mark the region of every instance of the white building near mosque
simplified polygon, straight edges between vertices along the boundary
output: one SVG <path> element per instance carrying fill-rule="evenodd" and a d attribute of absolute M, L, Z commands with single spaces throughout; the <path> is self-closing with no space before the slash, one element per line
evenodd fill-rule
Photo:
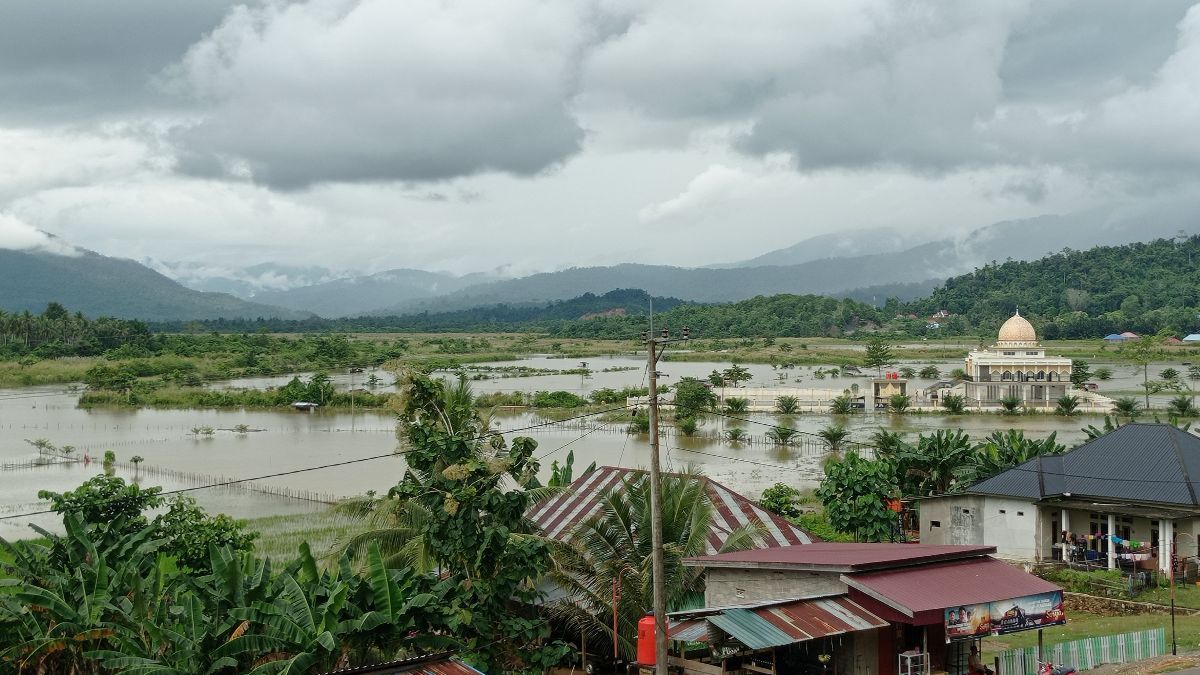
<path fill-rule="evenodd" d="M 984 350 L 970 352 L 964 362 L 967 379 L 964 383 L 964 393 L 968 402 L 979 406 L 998 405 L 1001 399 L 1012 396 L 1018 398 L 1026 407 L 1053 407 L 1057 399 L 1069 392 L 1072 362 L 1069 358 L 1048 356 L 1039 343 L 1033 325 L 1017 313 L 1004 323 L 999 331 L 997 342 Z"/>

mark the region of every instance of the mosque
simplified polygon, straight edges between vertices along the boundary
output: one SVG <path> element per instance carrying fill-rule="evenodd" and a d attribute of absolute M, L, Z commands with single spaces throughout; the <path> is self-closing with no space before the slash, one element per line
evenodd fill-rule
<path fill-rule="evenodd" d="M 996 343 L 986 349 L 970 352 L 966 358 L 964 369 L 968 379 L 962 384 L 967 402 L 982 407 L 999 405 L 1000 400 L 1015 395 L 1026 407 L 1053 407 L 1057 399 L 1070 391 L 1071 359 L 1047 355 L 1039 343 L 1033 326 L 1018 311 L 1001 326 Z"/>

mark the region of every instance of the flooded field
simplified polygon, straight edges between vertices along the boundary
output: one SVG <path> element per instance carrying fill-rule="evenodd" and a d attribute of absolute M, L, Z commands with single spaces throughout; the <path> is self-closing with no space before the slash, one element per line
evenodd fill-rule
<path fill-rule="evenodd" d="M 190 493 L 208 508 L 244 518 L 318 509 L 323 501 L 391 487 L 403 473 L 403 460 L 393 454 L 397 446 L 393 416 L 387 413 L 272 410 L 167 410 L 79 409 L 76 394 L 59 387 L 0 390 L 0 465 L 0 516 L 44 508 L 35 495 L 39 489 L 66 491 L 101 470 L 100 460 L 107 449 L 117 454 L 119 476 L 134 477 L 128 460 L 136 455 L 145 459 L 136 472 L 141 483 L 171 490 L 361 459 L 349 465 L 258 480 L 252 488 L 205 489 Z M 695 464 L 708 475 L 752 497 L 779 480 L 811 488 L 819 478 L 823 445 L 809 434 L 793 447 L 777 447 L 762 437 L 773 423 L 811 434 L 834 422 L 848 426 L 853 441 L 866 442 L 879 427 L 912 434 L 957 427 L 978 438 L 998 429 L 1018 428 L 1037 438 L 1057 433 L 1059 441 L 1072 446 L 1084 438 L 1081 427 L 1101 421 L 1085 417 L 912 414 L 901 416 L 869 411 L 851 416 L 746 414 L 741 422 L 713 415 L 704 417 L 695 437 L 681 437 L 668 430 L 663 442 L 665 465 L 676 469 Z M 537 427 L 519 432 L 537 438 L 545 478 L 551 462 L 575 452 L 577 472 L 592 462 L 634 467 L 648 465 L 649 436 L 626 433 L 628 418 L 621 414 L 553 424 L 536 412 L 500 412 L 496 417 L 502 431 Z M 563 390 L 585 395 L 597 389 L 645 385 L 644 361 L 631 357 L 595 358 L 582 362 L 542 356 L 466 370 L 476 392 Z M 869 387 L 870 377 L 816 378 L 818 366 L 779 370 L 768 365 L 750 364 L 748 386 L 798 386 L 838 390 Z M 38 453 L 26 440 L 46 439 L 55 446 L 71 445 L 92 461 L 22 469 Z M 703 378 L 729 363 L 669 361 L 660 364 L 666 385 L 686 376 Z M 360 388 L 372 373 L 382 381 L 377 390 L 391 390 L 393 375 L 377 371 L 332 376 L 339 389 Z M 1142 374 L 1131 366 L 1112 366 L 1116 376 L 1101 389 L 1135 389 Z M 239 379 L 211 386 L 268 388 L 286 383 L 289 377 Z M 0 520 L 0 535 L 20 537 L 27 519 Z M 729 426 L 743 427 L 751 441 L 734 445 L 720 439 Z M 946 374 L 960 362 L 933 362 Z M 587 367 L 588 374 L 545 374 Z M 214 429 L 211 435 L 192 433 L 203 426 Z M 42 517 L 34 522 L 52 525 L 54 518 Z M 535 375 L 513 378 L 518 370 Z M 239 424 L 254 431 L 236 433 Z M 915 380 L 916 387 L 934 382 Z M 919 368 L 931 362 L 908 364 Z"/>

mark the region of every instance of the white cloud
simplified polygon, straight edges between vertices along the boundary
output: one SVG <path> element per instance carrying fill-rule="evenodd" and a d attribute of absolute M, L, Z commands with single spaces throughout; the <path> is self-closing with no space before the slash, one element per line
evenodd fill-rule
<path fill-rule="evenodd" d="M 43 251 L 65 255 L 78 255 L 79 251 L 62 241 L 10 215 L 0 213 L 0 249 L 17 250 L 34 250 Z"/>

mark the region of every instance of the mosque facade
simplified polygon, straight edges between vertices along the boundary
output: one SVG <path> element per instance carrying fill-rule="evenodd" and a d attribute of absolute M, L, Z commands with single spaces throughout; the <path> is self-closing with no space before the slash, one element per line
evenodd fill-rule
<path fill-rule="evenodd" d="M 1054 407 L 1056 399 L 1070 392 L 1071 358 L 1048 356 L 1038 341 L 1033 325 L 1017 312 L 1001 326 L 996 343 L 982 350 L 970 352 L 965 361 L 966 380 L 963 384 L 967 401 L 979 406 L 997 405 L 1006 397 L 1017 397 L 1026 407 Z"/>

